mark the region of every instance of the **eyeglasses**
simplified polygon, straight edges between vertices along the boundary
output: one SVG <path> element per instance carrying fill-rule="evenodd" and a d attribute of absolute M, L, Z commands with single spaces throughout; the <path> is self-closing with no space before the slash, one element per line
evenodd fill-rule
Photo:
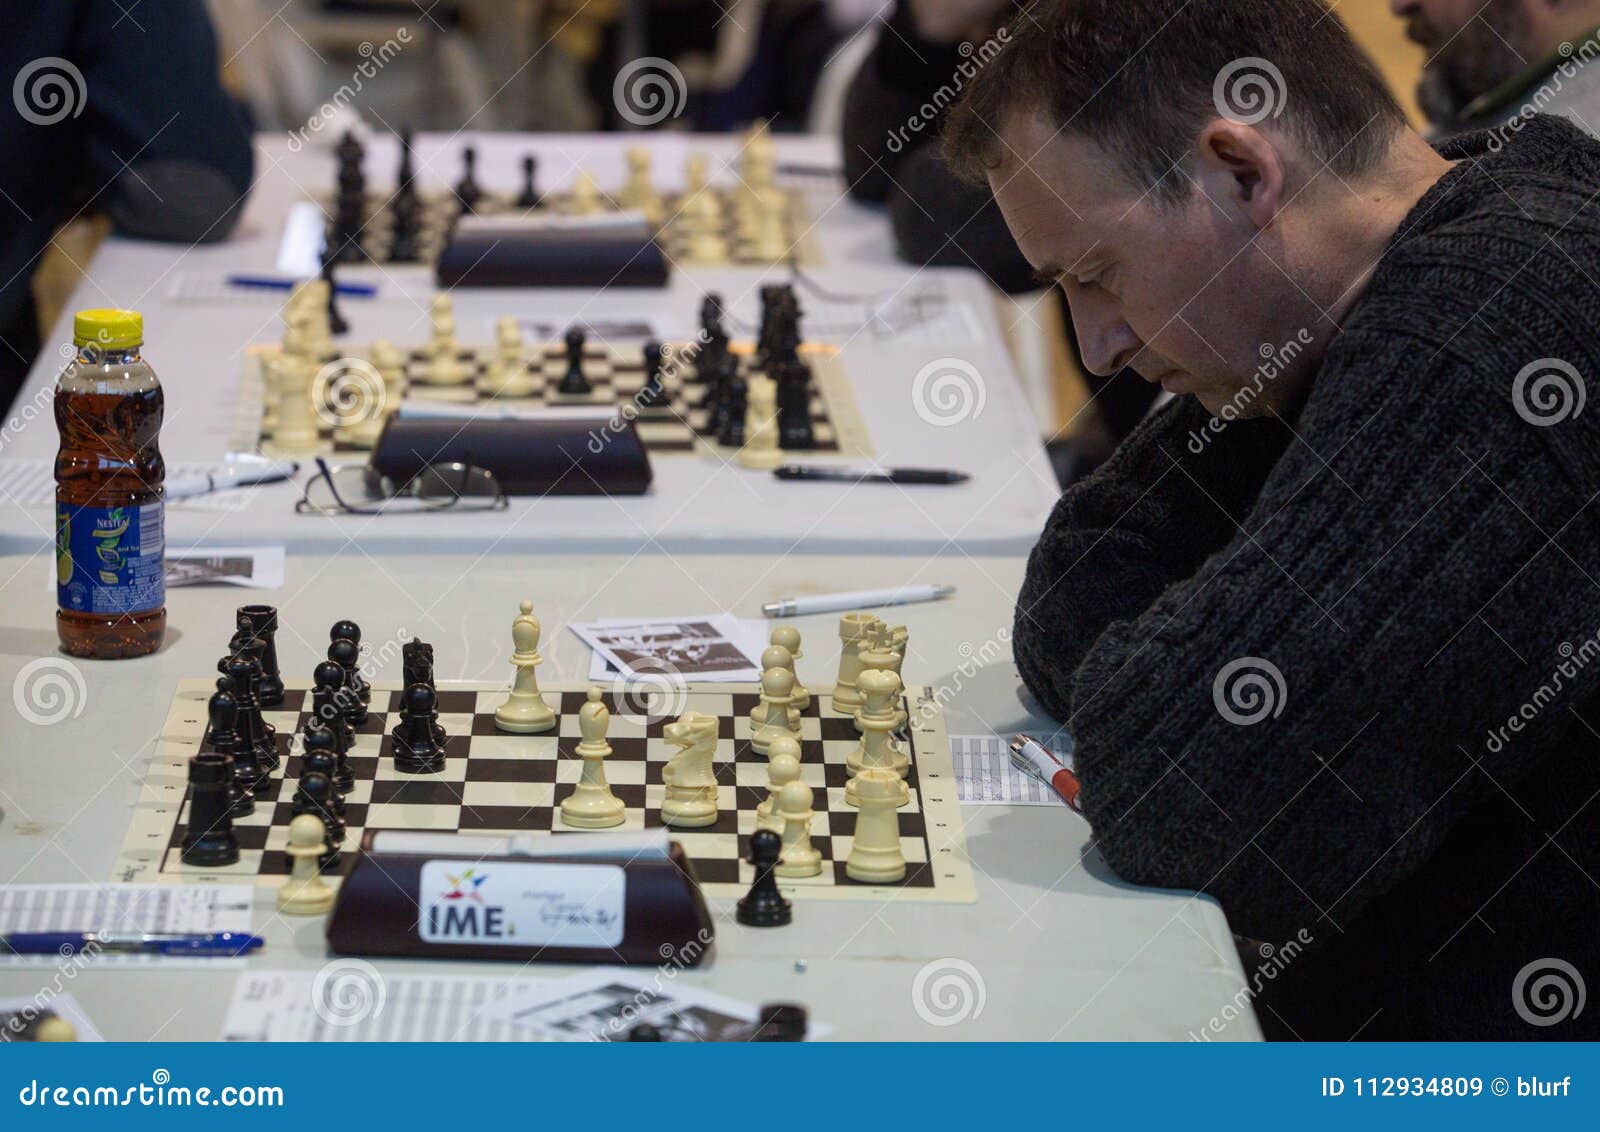
<path fill-rule="evenodd" d="M 306 484 L 303 496 L 296 504 L 297 513 L 330 515 L 342 513 L 363 514 L 413 513 L 449 510 L 500 510 L 509 507 L 509 498 L 491 471 L 460 462 L 425 465 L 409 482 L 398 485 L 368 465 L 330 465 L 320 457 L 315 460 L 318 471 Z"/>

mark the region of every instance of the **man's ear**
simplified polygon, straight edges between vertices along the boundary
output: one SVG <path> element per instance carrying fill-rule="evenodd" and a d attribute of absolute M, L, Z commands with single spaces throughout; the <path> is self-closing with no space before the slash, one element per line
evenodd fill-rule
<path fill-rule="evenodd" d="M 1219 118 L 1207 123 L 1197 138 L 1195 161 L 1201 185 L 1209 199 L 1219 206 L 1235 211 L 1260 230 L 1270 224 L 1283 204 L 1285 196 L 1285 168 L 1279 152 L 1269 137 L 1254 127 Z"/>

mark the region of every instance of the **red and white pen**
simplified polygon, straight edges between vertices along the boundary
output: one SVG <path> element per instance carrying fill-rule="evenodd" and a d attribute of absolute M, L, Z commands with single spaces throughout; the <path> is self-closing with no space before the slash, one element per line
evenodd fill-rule
<path fill-rule="evenodd" d="M 1079 797 L 1081 788 L 1079 780 L 1072 770 L 1064 765 L 1049 749 L 1028 735 L 1017 733 L 1009 743 L 1010 761 L 1015 768 L 1051 788 L 1074 811 L 1082 813 Z"/>

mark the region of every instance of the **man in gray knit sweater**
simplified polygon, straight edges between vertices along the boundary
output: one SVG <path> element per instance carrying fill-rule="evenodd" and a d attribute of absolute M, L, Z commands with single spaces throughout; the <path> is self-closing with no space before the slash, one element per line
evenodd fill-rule
<path fill-rule="evenodd" d="M 1591 1038 L 1600 1033 L 1600 1010 L 1580 1008 L 1600 977 L 1600 409 L 1584 406 L 1600 371 L 1600 146 L 1563 121 L 1538 116 L 1494 146 L 1475 134 L 1435 150 L 1409 128 L 1391 95 L 1320 0 L 1042 0 L 1012 27 L 1008 48 L 976 77 L 946 127 L 947 152 L 973 176 L 986 177 L 1023 252 L 1041 274 L 1065 287 L 1087 363 L 1102 372 L 1128 365 L 1173 395 L 1094 477 L 1065 494 L 1032 554 L 1012 636 L 1026 686 L 1071 732 L 1098 853 L 1129 882 L 1200 890 L 1218 899 L 1238 935 L 1259 943 L 1312 942 L 1262 984 L 1256 1012 L 1269 1034 L 1306 1038 Z"/>

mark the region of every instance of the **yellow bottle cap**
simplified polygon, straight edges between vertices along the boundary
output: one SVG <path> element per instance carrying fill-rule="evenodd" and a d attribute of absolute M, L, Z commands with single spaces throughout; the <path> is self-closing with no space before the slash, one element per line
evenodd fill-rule
<path fill-rule="evenodd" d="M 143 328 L 142 315 L 137 311 L 113 309 L 92 309 L 77 312 L 74 321 L 74 344 L 79 347 L 94 345 L 104 349 L 126 348 L 141 345 L 143 341 Z"/>

